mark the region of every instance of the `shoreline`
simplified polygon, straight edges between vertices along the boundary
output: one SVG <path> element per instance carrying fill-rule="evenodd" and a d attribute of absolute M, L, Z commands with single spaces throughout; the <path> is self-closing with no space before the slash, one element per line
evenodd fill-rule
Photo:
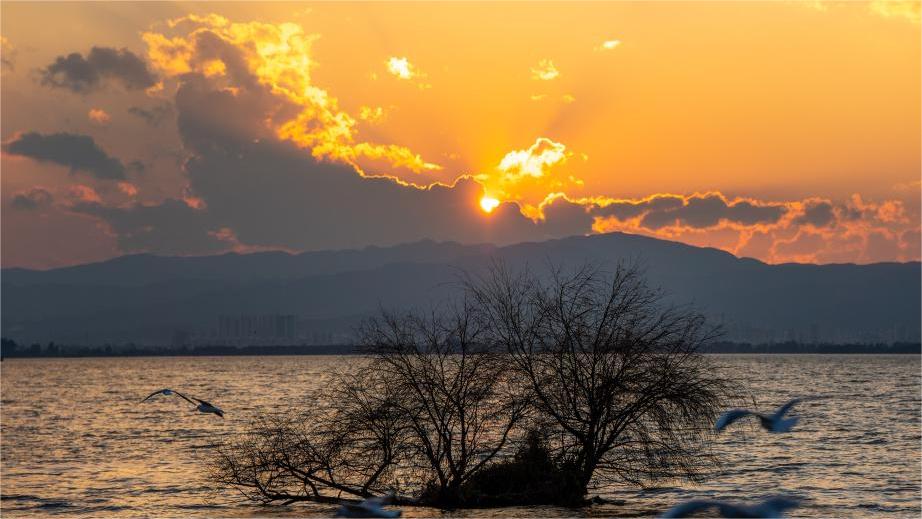
<path fill-rule="evenodd" d="M 119 351 L 110 347 L 81 347 L 53 346 L 54 350 L 48 352 L 46 347 L 38 352 L 32 347 L 27 350 L 5 351 L 0 356 L 2 360 L 16 358 L 95 358 L 118 357 L 191 357 L 240 356 L 339 356 L 362 355 L 355 345 L 324 345 L 322 346 L 248 346 L 244 347 L 224 346 L 206 346 L 191 348 L 156 348 L 128 347 Z M 740 343 L 717 343 L 702 348 L 700 353 L 710 355 L 730 354 L 787 355 L 847 354 L 852 355 L 922 355 L 922 346 L 918 343 L 898 343 L 890 345 L 876 344 L 816 344 L 782 343 L 753 345 Z"/>

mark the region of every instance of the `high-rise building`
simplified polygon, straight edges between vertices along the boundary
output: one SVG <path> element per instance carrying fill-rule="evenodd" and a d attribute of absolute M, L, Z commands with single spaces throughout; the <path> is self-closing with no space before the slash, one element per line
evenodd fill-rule
<path fill-rule="evenodd" d="M 271 314 L 256 315 L 252 314 L 242 314 L 236 315 L 224 314 L 219 316 L 217 335 L 218 339 L 232 343 L 260 343 L 273 342 L 277 343 L 292 342 L 297 336 L 297 328 L 295 315 Z"/>

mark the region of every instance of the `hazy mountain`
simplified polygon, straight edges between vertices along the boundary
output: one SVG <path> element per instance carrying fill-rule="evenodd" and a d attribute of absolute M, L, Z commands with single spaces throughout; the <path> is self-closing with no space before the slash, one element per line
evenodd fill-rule
<path fill-rule="evenodd" d="M 442 299 L 453 288 L 459 272 L 480 270 L 495 259 L 542 269 L 549 262 L 568 265 L 589 261 L 606 267 L 622 259 L 642 261 L 652 282 L 664 288 L 676 302 L 693 304 L 726 326 L 729 339 L 757 341 L 781 340 L 872 341 L 919 340 L 921 284 L 920 263 L 856 265 L 768 265 L 752 259 L 741 259 L 721 251 L 626 234 L 614 233 L 500 247 L 426 241 L 392 247 L 290 254 L 279 252 L 192 257 L 127 256 L 99 263 L 42 271 L 6 268 L 2 272 L 2 335 L 24 342 L 53 340 L 66 343 L 129 342 L 167 344 L 179 329 L 205 340 L 217 329 L 219 314 L 251 315 L 286 314 L 298 316 L 307 337 L 318 330 L 342 339 L 359 319 L 380 307 L 425 307 Z"/>

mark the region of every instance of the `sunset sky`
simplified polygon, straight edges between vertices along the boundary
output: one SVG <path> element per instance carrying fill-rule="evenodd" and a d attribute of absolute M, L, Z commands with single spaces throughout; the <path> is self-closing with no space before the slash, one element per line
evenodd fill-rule
<path fill-rule="evenodd" d="M 186 255 L 273 250 L 297 251 L 387 245 L 425 239 L 504 244 L 595 232 L 624 231 L 717 248 L 772 263 L 908 261 L 920 259 L 920 2 L 741 2 L 493 3 L 252 4 L 248 3 L 2 3 L 2 20 L 2 265 L 40 268 L 57 267 L 139 252 Z"/>

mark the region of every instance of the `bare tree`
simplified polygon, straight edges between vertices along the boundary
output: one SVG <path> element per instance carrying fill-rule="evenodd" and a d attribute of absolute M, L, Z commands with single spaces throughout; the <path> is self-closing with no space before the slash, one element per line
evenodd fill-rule
<path fill-rule="evenodd" d="M 330 405 L 313 407 L 303 412 L 258 417 L 250 426 L 247 432 L 221 447 L 210 468 L 213 482 L 237 489 L 248 499 L 266 504 L 308 501 L 335 503 L 344 500 L 356 500 L 399 490 L 394 470 L 398 460 L 407 449 L 407 431 L 393 401 L 393 393 L 377 379 L 341 376 L 323 398 Z M 409 502 L 414 500 L 398 496 L 397 502 Z"/>
<path fill-rule="evenodd" d="M 648 288 L 639 269 L 620 265 L 611 276 L 587 266 L 570 273 L 554 268 L 544 280 L 526 270 L 516 274 L 499 264 L 482 277 L 465 278 L 466 297 L 425 314 L 383 312 L 363 324 L 359 334 L 367 356 L 338 378 L 310 410 L 302 414 L 259 418 L 245 434 L 221 448 L 212 468 L 214 481 L 237 489 L 248 498 L 263 503 L 306 501 L 332 502 L 397 492 L 397 502 L 459 507 L 474 503 L 545 500 L 549 486 L 564 494 L 552 501 L 569 504 L 583 498 L 590 483 L 617 480 L 641 484 L 669 478 L 700 478 L 711 464 L 707 449 L 711 428 L 729 389 L 695 350 L 718 333 L 698 313 L 665 304 L 661 292 Z"/>
<path fill-rule="evenodd" d="M 508 354 L 492 350 L 484 340 L 485 333 L 469 301 L 465 300 L 443 312 L 436 311 L 427 316 L 382 312 L 379 317 L 367 321 L 362 331 L 362 344 L 376 357 L 373 363 L 375 376 L 387 381 L 389 387 L 397 393 L 396 404 L 411 433 L 409 443 L 415 446 L 411 464 L 427 487 L 424 491 L 426 499 L 444 504 L 458 504 L 462 485 L 487 464 L 506 446 L 527 408 L 525 396 L 509 375 Z"/>
<path fill-rule="evenodd" d="M 488 464 L 508 445 L 527 409 L 525 396 L 509 375 L 507 354 L 490 350 L 481 339 L 483 332 L 469 303 L 462 302 L 443 312 L 433 312 L 426 316 L 382 311 L 380 316 L 368 320 L 360 330 L 361 341 L 370 357 L 360 366 L 340 375 L 321 401 L 327 404 L 295 417 L 261 417 L 242 438 L 221 448 L 211 471 L 215 482 L 238 489 L 248 499 L 265 503 L 305 501 L 334 502 L 343 497 L 355 499 L 392 492 L 414 492 L 422 502 L 449 505 L 460 504 L 462 485 Z M 398 496 L 397 503 L 409 503 L 417 500 Z"/>
<path fill-rule="evenodd" d="M 483 278 L 468 277 L 465 284 L 491 340 L 508 351 L 518 374 L 529 382 L 532 401 L 538 415 L 548 421 L 556 432 L 554 444 L 559 462 L 576 473 L 584 493 L 591 481 L 618 480 L 641 484 L 666 478 L 699 478 L 709 465 L 706 444 L 728 388 L 723 379 L 716 377 L 696 351 L 701 344 L 717 336 L 719 330 L 708 326 L 702 316 L 686 308 L 665 305 L 662 292 L 648 287 L 639 268 L 620 264 L 611 276 L 587 265 L 569 273 L 552 267 L 548 281 L 543 281 L 527 269 L 517 273 L 498 263 Z"/>

